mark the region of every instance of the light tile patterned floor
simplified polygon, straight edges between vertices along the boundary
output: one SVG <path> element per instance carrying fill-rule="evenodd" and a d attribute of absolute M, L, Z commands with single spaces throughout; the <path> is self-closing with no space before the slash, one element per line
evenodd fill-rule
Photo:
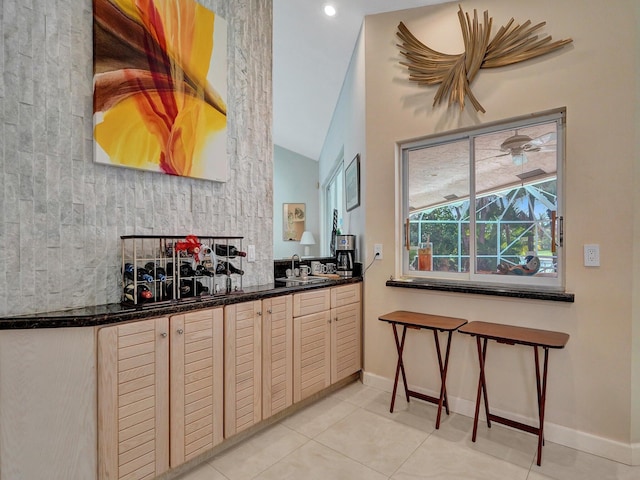
<path fill-rule="evenodd" d="M 444 415 L 440 430 L 434 429 L 436 406 L 414 399 L 409 403 L 397 396 L 394 414 L 389 413 L 390 394 L 356 382 L 317 402 L 237 445 L 180 477 L 180 480 L 414 480 L 422 479 L 491 480 L 640 480 L 640 467 L 631 467 L 555 444 L 547 441 L 543 450 L 542 467 L 535 465 L 537 440 L 535 436 L 493 424 L 491 429 L 479 428 L 477 443 L 471 442 L 472 419 L 461 415 Z"/>

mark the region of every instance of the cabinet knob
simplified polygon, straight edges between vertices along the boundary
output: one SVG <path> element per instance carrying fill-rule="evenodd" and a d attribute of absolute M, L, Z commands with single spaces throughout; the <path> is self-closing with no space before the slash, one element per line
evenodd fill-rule
<path fill-rule="evenodd" d="M 164 338 L 167 337 L 167 333 L 165 332 L 163 332 L 159 335 Z"/>
<path fill-rule="evenodd" d="M 259 312 L 256 312 L 258 316 L 262 316 L 262 311 L 257 311 Z"/>
<path fill-rule="evenodd" d="M 267 310 L 269 314 L 272 314 L 272 309 L 269 309 Z"/>
<path fill-rule="evenodd" d="M 177 333 L 181 335 L 182 333 L 183 335 L 184 331 L 183 329 L 179 329 L 178 328 Z"/>
<path fill-rule="evenodd" d="M 329 318 L 328 323 L 331 323 L 332 322 L 331 318 Z"/>

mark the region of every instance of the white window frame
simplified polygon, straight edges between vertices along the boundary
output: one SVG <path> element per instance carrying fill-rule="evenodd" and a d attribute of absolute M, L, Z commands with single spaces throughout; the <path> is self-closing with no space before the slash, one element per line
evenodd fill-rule
<path fill-rule="evenodd" d="M 338 212 L 338 227 L 340 229 L 345 215 L 344 184 L 344 159 L 342 155 L 336 163 L 327 180 L 322 187 L 323 213 L 322 223 L 324 227 L 322 230 L 323 246 L 321 250 L 328 256 L 332 253 L 329 250 L 332 232 L 333 208 L 337 208 Z M 330 191 L 330 187 L 338 181 L 341 176 L 341 183 L 337 185 L 334 191 L 336 199 L 329 199 Z"/>
<path fill-rule="evenodd" d="M 565 138 L 566 108 L 561 108 L 475 127 L 435 135 L 431 135 L 398 143 L 396 153 L 396 165 L 398 192 L 396 197 L 397 207 L 397 228 L 396 277 L 420 279 L 438 282 L 486 286 L 494 285 L 498 288 L 508 287 L 529 290 L 539 290 L 564 291 L 565 283 L 564 218 L 564 189 Z M 554 121 L 557 125 L 557 223 L 556 227 L 557 269 L 557 277 L 540 277 L 509 275 L 488 275 L 484 273 L 475 273 L 475 266 L 469 267 L 469 272 L 451 272 L 410 270 L 409 265 L 409 253 L 406 247 L 408 231 L 409 205 L 407 153 L 412 150 L 468 138 L 470 143 L 469 176 L 469 202 L 470 206 L 469 223 L 469 232 L 476 232 L 474 160 L 473 140 L 475 136 L 498 132 L 502 130 L 515 129 Z M 472 235 L 473 239 L 469 246 L 469 258 L 475 260 L 471 263 L 475 265 L 476 253 L 476 236 Z"/>

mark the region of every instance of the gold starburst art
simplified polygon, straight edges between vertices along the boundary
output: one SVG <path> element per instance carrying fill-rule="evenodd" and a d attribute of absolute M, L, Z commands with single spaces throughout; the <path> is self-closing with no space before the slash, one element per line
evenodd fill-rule
<path fill-rule="evenodd" d="M 477 12 L 474 8 L 473 19 L 459 7 L 458 16 L 462 32 L 465 50 L 462 54 L 444 54 L 429 48 L 414 36 L 402 22 L 399 23 L 397 35 L 403 43 L 398 46 L 406 60 L 399 63 L 408 68 L 410 80 L 422 85 L 440 85 L 435 95 L 433 105 L 439 104 L 448 96 L 448 106 L 457 103 L 463 110 L 466 96 L 477 110 L 485 114 L 485 110 L 472 93 L 470 86 L 481 68 L 496 68 L 528 60 L 554 51 L 572 42 L 571 38 L 552 42 L 551 36 L 538 37 L 534 33 L 544 26 L 546 21 L 533 26 L 528 19 L 523 25 L 514 24 L 513 18 L 505 25 L 500 28 L 494 37 L 490 39 L 493 19 L 489 17 L 488 11 L 484 11 L 484 23 L 479 23 Z"/>

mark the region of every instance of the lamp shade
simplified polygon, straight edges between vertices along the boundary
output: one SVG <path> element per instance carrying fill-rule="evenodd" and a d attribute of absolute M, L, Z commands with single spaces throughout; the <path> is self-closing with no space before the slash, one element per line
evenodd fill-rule
<path fill-rule="evenodd" d="M 312 233 L 309 231 L 304 231 L 301 237 L 300 242 L 301 245 L 304 245 L 304 252 L 303 256 L 307 256 L 306 257 L 310 256 L 309 249 L 309 245 L 315 245 L 315 240 Z"/>
<path fill-rule="evenodd" d="M 315 240 L 313 234 L 309 231 L 304 231 L 301 237 L 300 242 L 301 245 L 315 245 Z"/>

